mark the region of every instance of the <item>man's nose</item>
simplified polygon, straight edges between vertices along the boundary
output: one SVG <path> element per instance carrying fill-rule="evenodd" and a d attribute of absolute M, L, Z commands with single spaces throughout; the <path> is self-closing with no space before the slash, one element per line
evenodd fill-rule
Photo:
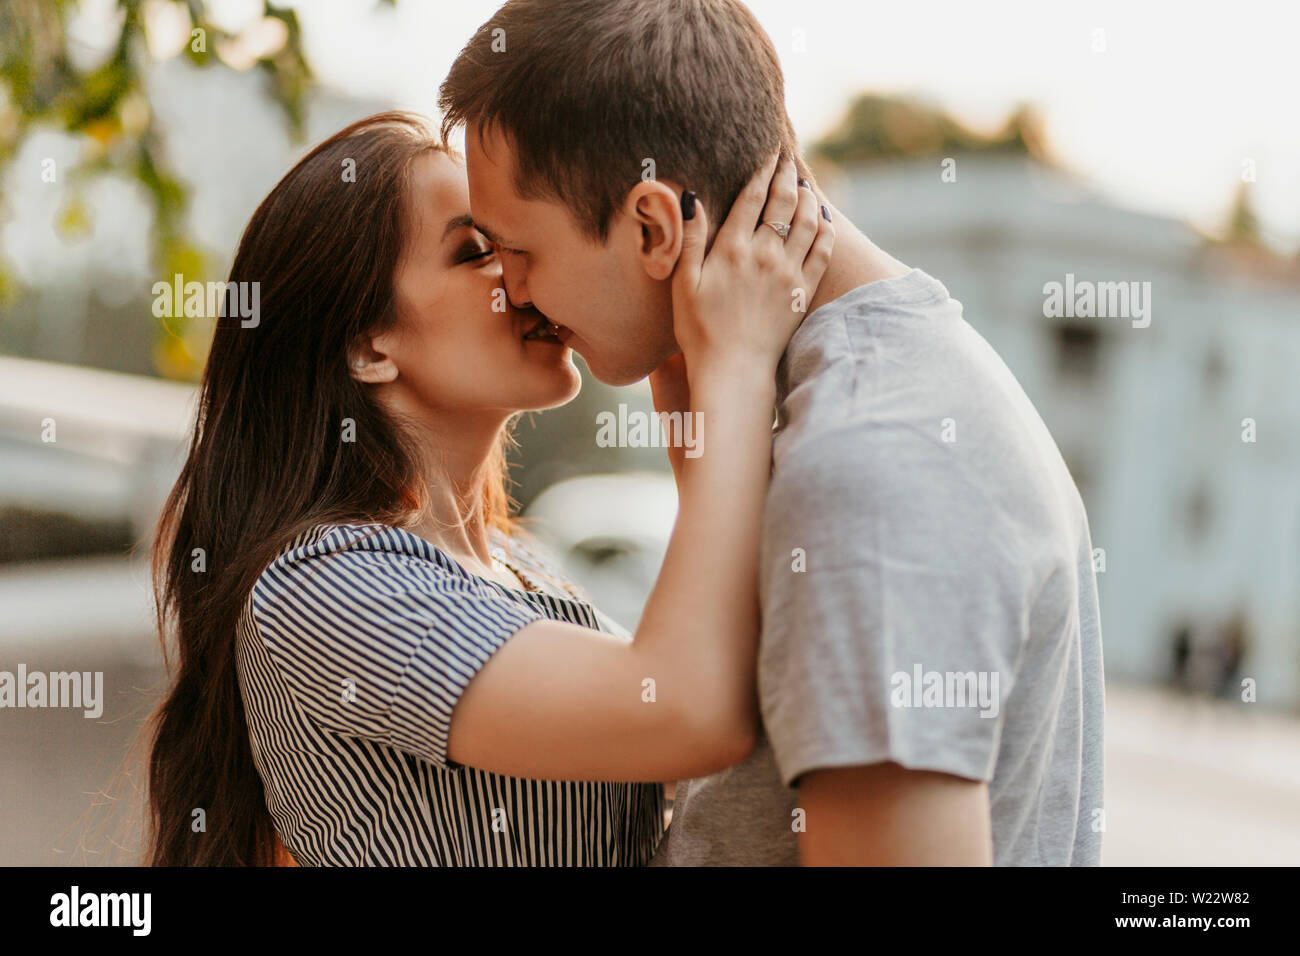
<path fill-rule="evenodd" d="M 507 261 L 510 256 L 501 256 L 502 282 L 511 305 L 517 309 L 527 309 L 532 308 L 532 302 L 526 286 L 525 277 L 521 268 L 516 264 Z"/>

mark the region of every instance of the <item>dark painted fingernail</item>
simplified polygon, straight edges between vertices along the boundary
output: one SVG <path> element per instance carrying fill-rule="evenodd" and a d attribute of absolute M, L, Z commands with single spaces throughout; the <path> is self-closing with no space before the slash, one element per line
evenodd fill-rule
<path fill-rule="evenodd" d="M 831 215 L 827 206 L 823 204 L 820 208 L 823 216 L 828 222 L 832 221 Z"/>
<path fill-rule="evenodd" d="M 808 181 L 802 178 L 798 178 L 798 186 L 805 188 L 810 188 L 810 185 Z"/>
<path fill-rule="evenodd" d="M 681 201 L 681 209 L 683 220 L 691 220 L 695 217 L 696 195 L 693 191 L 686 190 L 682 192 Z"/>

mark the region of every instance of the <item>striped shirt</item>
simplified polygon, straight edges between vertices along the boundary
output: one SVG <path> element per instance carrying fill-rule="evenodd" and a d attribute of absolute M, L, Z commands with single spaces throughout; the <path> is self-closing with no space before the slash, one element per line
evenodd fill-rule
<path fill-rule="evenodd" d="M 441 550 L 411 532 L 380 524 L 320 525 L 293 541 L 260 575 L 243 610 L 237 647 L 238 674 L 256 767 L 264 785 L 268 809 L 281 842 L 300 865 L 519 865 L 635 866 L 647 863 L 663 833 L 662 784 L 546 781 L 512 777 L 461 766 L 446 756 L 452 710 L 465 687 L 493 653 L 526 624 L 545 618 L 582 625 L 627 638 L 627 633 L 600 613 L 518 538 L 510 540 L 510 563 L 531 590 L 511 588 L 469 572 Z"/>

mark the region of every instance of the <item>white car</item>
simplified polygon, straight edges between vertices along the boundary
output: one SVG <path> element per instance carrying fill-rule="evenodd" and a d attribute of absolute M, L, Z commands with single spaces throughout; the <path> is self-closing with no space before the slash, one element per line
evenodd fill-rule
<path fill-rule="evenodd" d="M 634 629 L 660 567 L 677 513 L 676 487 L 671 474 L 632 472 L 581 476 L 556 482 L 537 495 L 525 512 L 526 525 L 553 553 L 568 573 L 587 590 L 597 608 L 629 630 Z"/>

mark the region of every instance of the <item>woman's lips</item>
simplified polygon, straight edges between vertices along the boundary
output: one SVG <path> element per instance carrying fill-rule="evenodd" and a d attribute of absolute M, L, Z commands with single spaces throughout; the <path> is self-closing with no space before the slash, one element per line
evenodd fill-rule
<path fill-rule="evenodd" d="M 558 326 L 557 329 L 556 336 L 562 344 L 566 344 L 573 333 L 568 327 Z"/>

